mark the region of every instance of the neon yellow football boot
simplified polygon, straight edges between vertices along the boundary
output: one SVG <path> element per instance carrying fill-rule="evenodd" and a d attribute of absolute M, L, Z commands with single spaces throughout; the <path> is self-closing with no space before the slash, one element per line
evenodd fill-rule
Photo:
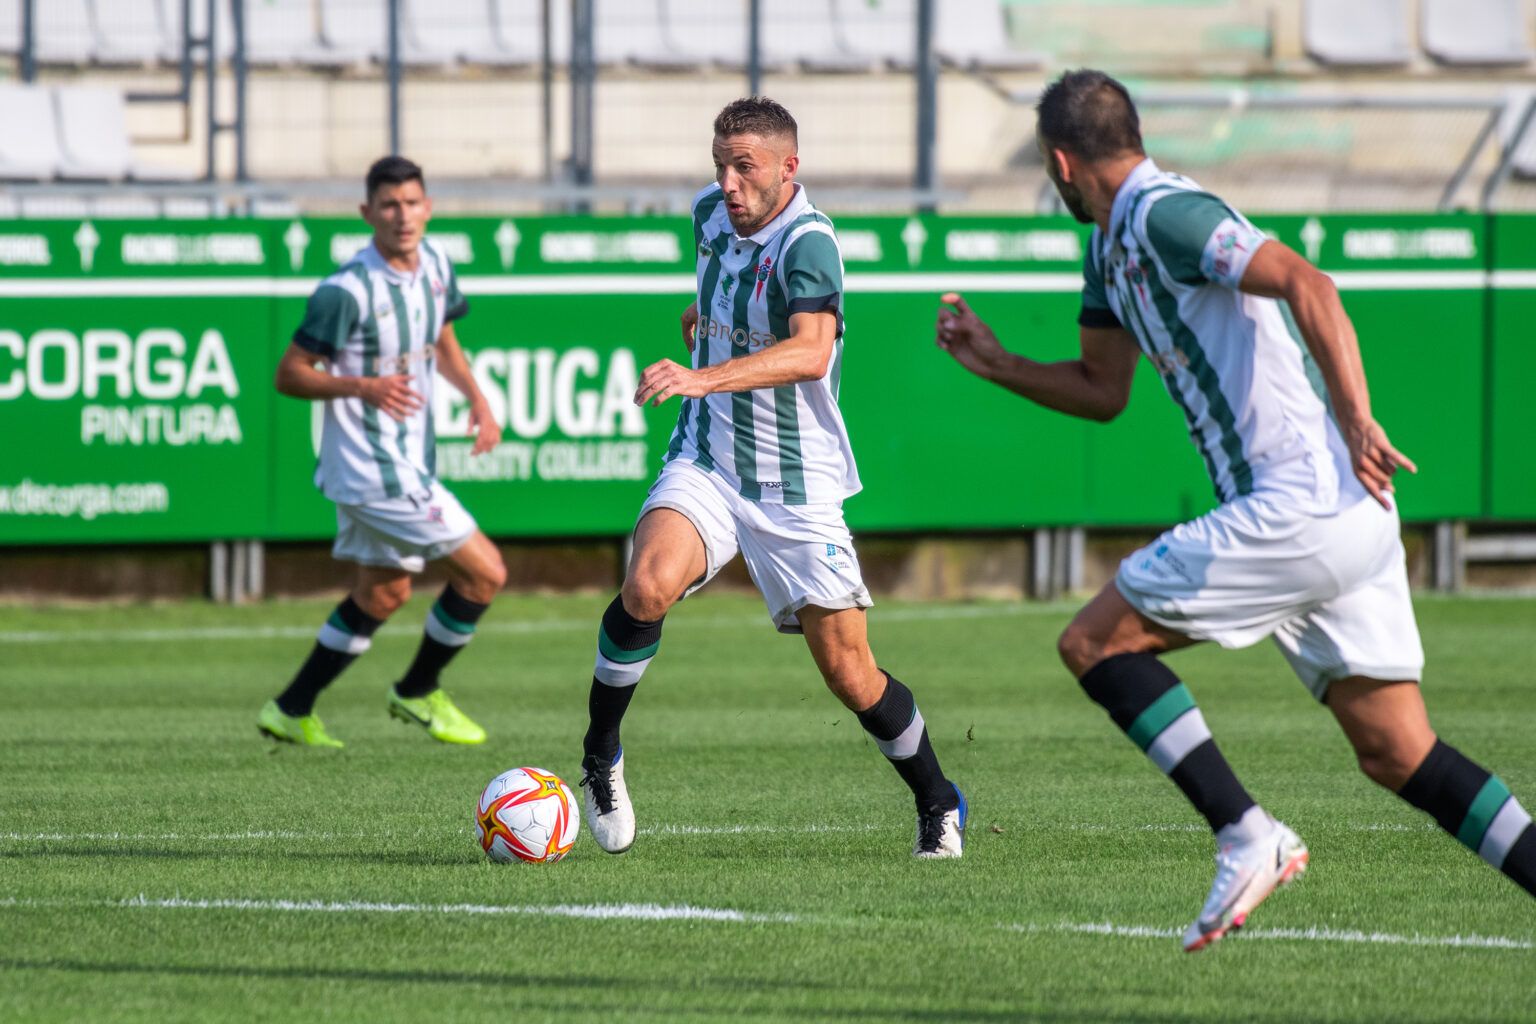
<path fill-rule="evenodd" d="M 274 700 L 269 700 L 262 708 L 258 717 L 258 729 L 263 733 L 277 740 L 303 746 L 330 748 L 344 748 L 344 743 L 330 736 L 318 717 L 313 714 L 297 717 L 285 715 Z"/>
<path fill-rule="evenodd" d="M 392 687 L 389 693 L 388 706 L 391 716 L 403 722 L 422 725 L 433 738 L 445 743 L 466 744 L 479 744 L 486 740 L 485 730 L 462 712 L 442 689 L 435 690 L 424 697 L 414 698 L 401 697 Z"/>

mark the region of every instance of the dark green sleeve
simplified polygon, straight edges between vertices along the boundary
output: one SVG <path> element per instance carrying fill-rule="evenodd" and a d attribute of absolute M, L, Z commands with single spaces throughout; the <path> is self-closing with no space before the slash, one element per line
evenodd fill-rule
<path fill-rule="evenodd" d="M 445 325 L 466 315 L 469 311 L 469 305 L 466 298 L 460 289 L 455 268 L 450 263 L 446 285 L 444 321 Z"/>
<path fill-rule="evenodd" d="M 842 308 L 843 281 L 840 255 L 833 237 L 821 231 L 808 231 L 794 240 L 784 257 L 783 277 L 789 315 L 810 312 L 833 311 L 837 319 L 837 336 L 842 336 L 844 326 Z"/>
<path fill-rule="evenodd" d="M 1081 307 L 1078 319 L 1079 326 L 1091 328 L 1110 328 L 1122 326 L 1109 305 L 1101 264 L 1098 259 L 1100 233 L 1095 229 L 1086 248 L 1083 269 L 1084 282 L 1082 292 Z"/>
<path fill-rule="evenodd" d="M 293 337 L 293 342 L 305 350 L 328 359 L 333 358 L 338 350 L 345 344 L 359 324 L 359 316 L 356 302 L 350 292 L 338 285 L 323 284 L 313 293 L 308 301 L 304 318 Z"/>
<path fill-rule="evenodd" d="M 1174 280 L 1187 285 L 1198 285 L 1209 281 L 1236 288 L 1254 251 L 1265 240 L 1264 236 L 1217 198 L 1207 193 L 1179 192 L 1156 200 L 1148 213 L 1145 231 L 1146 241 L 1156 259 Z"/>

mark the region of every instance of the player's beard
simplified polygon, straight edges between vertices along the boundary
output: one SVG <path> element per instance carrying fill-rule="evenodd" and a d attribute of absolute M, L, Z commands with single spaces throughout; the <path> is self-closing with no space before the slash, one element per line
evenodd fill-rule
<path fill-rule="evenodd" d="M 1071 215 L 1080 223 L 1086 224 L 1093 223 L 1094 219 L 1080 190 L 1070 183 L 1058 180 L 1052 175 L 1053 182 L 1063 203 Z"/>
<path fill-rule="evenodd" d="M 733 227 L 738 235 L 744 237 L 757 231 L 765 224 L 769 214 L 777 208 L 784 186 L 782 182 L 777 182 L 772 185 L 764 188 L 757 196 L 755 200 L 747 200 L 745 204 L 748 208 L 742 224 L 733 221 Z"/>

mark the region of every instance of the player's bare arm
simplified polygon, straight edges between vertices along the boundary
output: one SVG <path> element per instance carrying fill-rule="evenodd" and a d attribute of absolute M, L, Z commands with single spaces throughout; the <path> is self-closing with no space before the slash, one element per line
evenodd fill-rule
<path fill-rule="evenodd" d="M 695 370 L 665 359 L 648 366 L 641 375 L 634 401 L 639 406 L 648 402 L 657 405 L 674 395 L 697 398 L 713 393 L 746 391 L 818 380 L 826 375 L 836 343 L 837 319 L 833 311 L 795 313 L 789 317 L 790 337 L 756 353 Z"/>
<path fill-rule="evenodd" d="M 693 351 L 695 343 L 695 333 L 698 320 L 698 313 L 697 302 L 689 304 L 680 317 L 681 332 L 684 343 L 689 352 Z"/>
<path fill-rule="evenodd" d="M 1372 415 L 1368 388 L 1356 334 L 1332 280 L 1289 247 L 1270 240 L 1257 249 L 1239 285 L 1244 292 L 1287 301 L 1308 348 L 1323 375 L 1337 422 L 1350 452 L 1353 470 L 1368 492 L 1384 506 L 1388 504 L 1387 494 L 1393 491 L 1392 478 L 1399 466 L 1417 473 L 1416 465 L 1392 445 L 1383 429 Z"/>
<path fill-rule="evenodd" d="M 1122 328 L 1080 328 L 1081 356 L 1075 360 L 1039 362 L 1005 350 L 988 324 L 981 320 L 958 293 L 944 294 L 936 326 L 936 344 L 972 373 L 1008 389 L 1042 406 L 1078 417 L 1104 422 L 1114 419 L 1127 404 L 1139 351 L 1133 336 Z"/>
<path fill-rule="evenodd" d="M 493 449 L 501 440 L 502 428 L 491 412 L 490 407 L 475 381 L 452 324 L 446 322 L 437 340 L 436 349 L 439 373 L 466 398 L 470 404 L 468 436 L 476 438 L 471 450 L 471 455 L 480 455 Z"/>
<path fill-rule="evenodd" d="M 327 361 L 292 342 L 278 363 L 274 384 L 278 392 L 290 397 L 317 400 L 357 397 L 378 408 L 397 420 L 405 420 L 422 406 L 423 398 L 411 385 L 412 377 L 405 374 L 371 377 L 334 375 L 316 366 Z"/>

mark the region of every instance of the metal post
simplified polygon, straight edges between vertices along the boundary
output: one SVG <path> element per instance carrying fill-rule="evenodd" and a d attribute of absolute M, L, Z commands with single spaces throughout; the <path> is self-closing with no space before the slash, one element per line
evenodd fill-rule
<path fill-rule="evenodd" d="M 215 180 L 216 162 L 216 140 L 220 130 L 216 115 L 217 104 L 216 87 L 217 53 L 216 49 L 218 0 L 207 0 L 207 29 L 204 65 L 206 80 L 206 121 L 207 129 L 205 181 L 211 182 Z"/>
<path fill-rule="evenodd" d="M 1433 544 L 1433 573 L 1435 589 L 1444 592 L 1457 592 L 1465 586 L 1465 524 L 1457 521 L 1443 520 L 1436 523 Z"/>
<path fill-rule="evenodd" d="M 937 56 L 933 47 L 935 8 L 934 0 L 919 0 L 917 9 L 916 60 L 916 155 L 914 185 L 918 191 L 931 191 L 936 188 L 937 176 L 935 159 L 937 123 L 937 83 L 938 75 Z M 931 213 L 934 204 L 929 200 L 920 204 L 920 209 Z"/>
<path fill-rule="evenodd" d="M 552 47 L 551 0 L 541 0 L 541 66 L 540 70 L 541 90 L 544 181 L 548 184 L 553 184 L 555 176 L 553 150 L 553 56 Z"/>
<path fill-rule="evenodd" d="M 1066 590 L 1070 592 L 1078 592 L 1084 590 L 1086 551 L 1086 531 L 1082 526 L 1068 528 L 1067 559 L 1068 564 L 1065 572 Z"/>
<path fill-rule="evenodd" d="M 231 545 L 231 563 L 229 575 L 229 604 L 244 604 L 248 559 L 248 544 L 244 541 L 233 541 Z"/>
<path fill-rule="evenodd" d="M 387 37 L 388 55 L 387 66 L 388 88 L 389 152 L 393 155 L 400 155 L 400 59 L 399 38 L 400 0 L 388 0 L 387 5 L 388 28 Z"/>
<path fill-rule="evenodd" d="M 1052 531 L 1047 528 L 1038 528 L 1033 531 L 1031 555 L 1031 582 L 1030 593 L 1032 597 L 1038 600 L 1048 599 L 1054 596 L 1051 592 L 1052 574 Z"/>
<path fill-rule="evenodd" d="M 1454 200 L 1472 169 L 1487 141 L 1496 128 L 1501 116 L 1501 109 L 1495 108 L 1490 111 L 1477 135 L 1456 170 L 1448 181 L 1437 204 L 1436 211 L 1445 212 L 1453 209 Z"/>
<path fill-rule="evenodd" d="M 1536 93 L 1532 93 L 1526 100 L 1525 107 L 1515 132 L 1502 152 L 1500 161 L 1495 170 L 1485 184 L 1481 196 L 1480 209 L 1486 212 L 1491 210 L 1494 198 L 1511 173 L 1519 145 L 1524 140 L 1536 113 Z"/>
<path fill-rule="evenodd" d="M 246 109 L 247 80 L 245 0 L 230 0 L 234 46 L 232 61 L 235 80 L 235 118 L 234 127 L 236 146 L 236 179 L 243 182 L 249 180 L 246 155 L 247 126 Z M 214 54 L 210 47 L 210 55 Z"/>
<path fill-rule="evenodd" d="M 594 0 L 574 0 L 574 15 L 572 21 L 571 81 L 572 127 L 571 150 L 571 182 L 579 186 L 591 185 L 593 178 L 593 113 L 595 69 L 593 49 L 594 21 L 593 16 Z M 584 199 L 574 204 L 575 212 L 588 213 L 588 203 Z"/>
<path fill-rule="evenodd" d="M 260 539 L 248 541 L 246 592 L 249 599 L 260 600 L 264 595 L 264 543 Z"/>
<path fill-rule="evenodd" d="M 35 82 L 37 72 L 35 28 L 35 5 L 38 0 L 23 0 L 21 14 L 21 77 L 23 82 L 30 83 Z"/>
<path fill-rule="evenodd" d="M 747 58 L 748 94 L 755 96 L 760 94 L 762 73 L 761 50 L 761 0 L 748 0 L 748 49 Z"/>
<path fill-rule="evenodd" d="M 223 540 L 210 543 L 209 558 L 209 596 L 214 603 L 226 603 L 228 596 L 228 546 Z"/>

